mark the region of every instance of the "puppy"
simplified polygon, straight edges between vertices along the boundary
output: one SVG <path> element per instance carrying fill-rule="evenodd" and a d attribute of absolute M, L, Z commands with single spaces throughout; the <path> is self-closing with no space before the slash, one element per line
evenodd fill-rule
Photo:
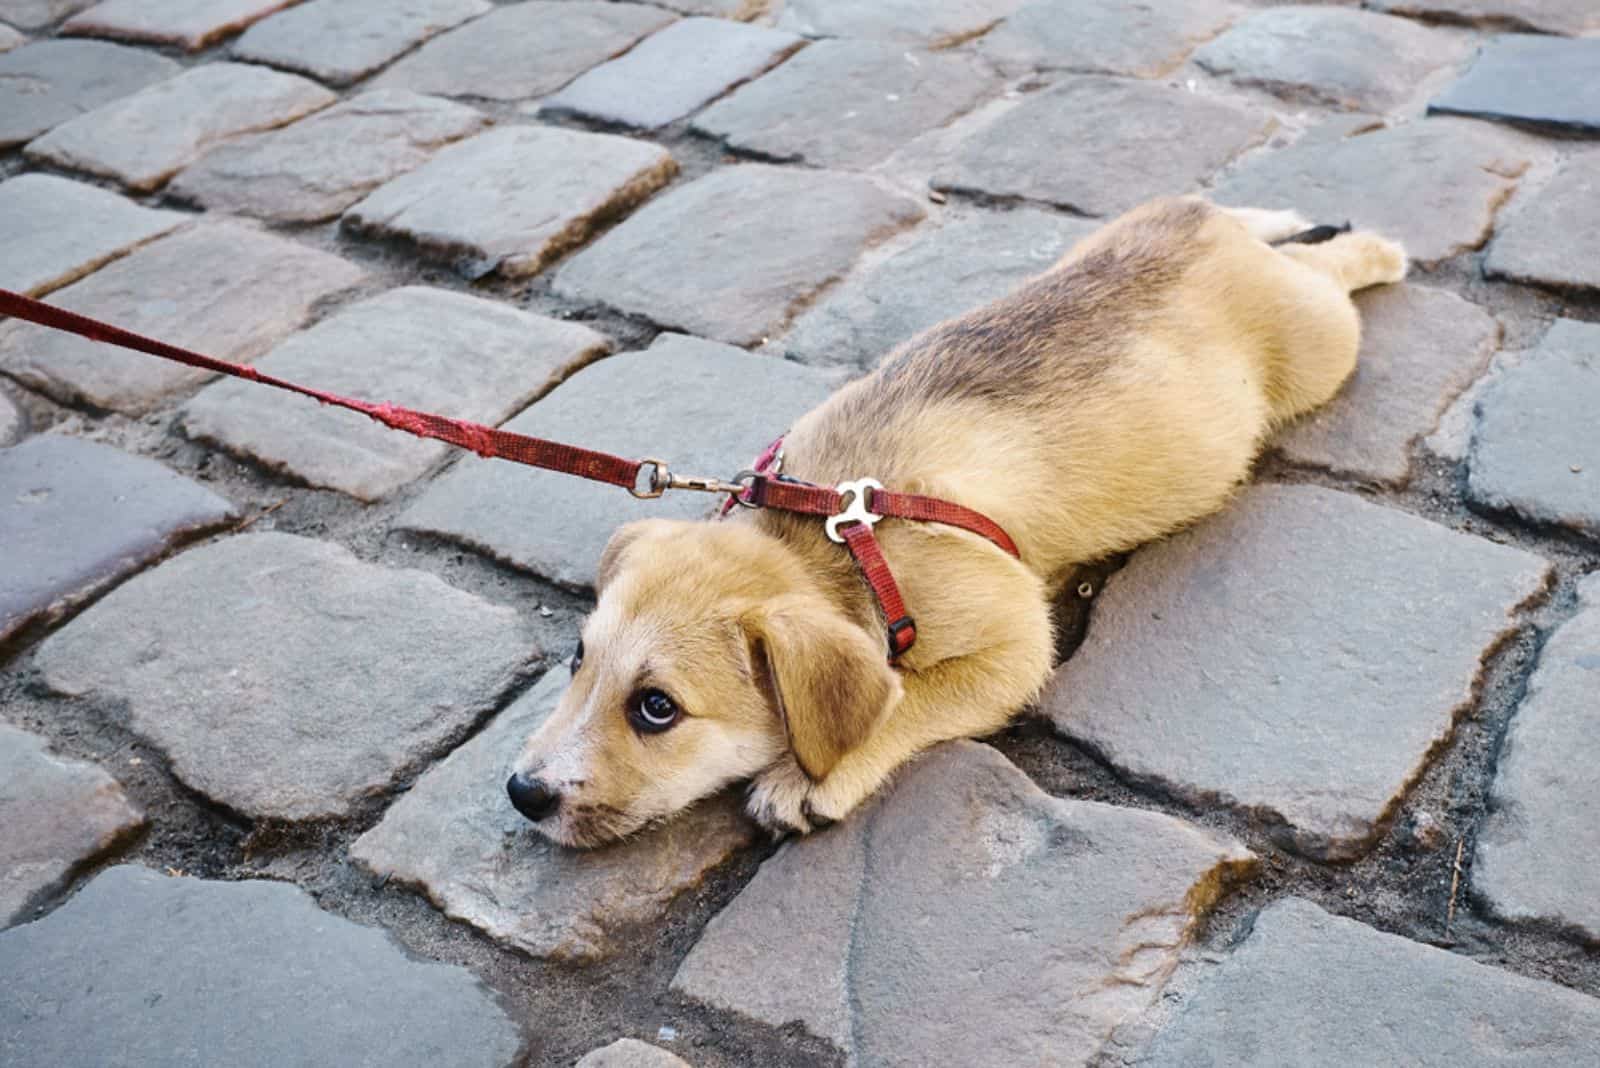
<path fill-rule="evenodd" d="M 1400 245 L 1368 232 L 1340 233 L 1319 243 L 1293 243 L 1310 225 L 1292 212 L 1223 209 L 1191 197 L 1147 203 L 1086 238 L 1052 268 L 1006 298 L 926 330 L 796 423 L 786 437 L 783 474 L 825 486 L 871 476 L 888 488 L 955 501 L 996 520 L 1020 548 L 1020 559 L 960 527 L 892 519 L 878 524 L 877 536 L 917 625 L 917 644 L 891 666 L 876 603 L 848 551 L 825 537 L 821 518 L 737 508 L 727 520 L 634 522 L 616 531 L 599 564 L 596 608 L 583 627 L 568 691 L 519 756 L 508 788 L 516 805 L 550 839 L 584 848 L 618 838 L 739 780 L 752 779 L 747 810 L 771 831 L 804 833 L 846 816 L 916 752 L 941 740 L 994 733 L 1038 694 L 1052 667 L 1051 600 L 1077 564 L 1129 549 L 1219 509 L 1247 475 L 1258 449 L 1274 428 L 1331 398 L 1355 367 L 1361 326 L 1349 292 L 1402 279 L 1407 261 Z"/>

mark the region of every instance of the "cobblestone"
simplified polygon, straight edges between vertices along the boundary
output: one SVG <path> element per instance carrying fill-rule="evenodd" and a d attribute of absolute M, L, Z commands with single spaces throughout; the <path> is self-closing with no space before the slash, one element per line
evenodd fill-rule
<path fill-rule="evenodd" d="M 1467 493 L 1483 507 L 1512 510 L 1534 521 L 1567 527 L 1600 539 L 1600 436 L 1574 431 L 1590 425 L 1600 400 L 1600 325 L 1558 319 L 1533 352 L 1489 381 L 1477 401 L 1477 417 L 1470 450 Z"/>
<path fill-rule="evenodd" d="M 441 147 L 483 130 L 489 117 L 462 105 L 401 90 L 378 90 L 358 96 L 282 129 L 239 138 L 215 148 L 173 180 L 169 192 L 211 208 L 282 222 L 314 222 L 334 218 L 382 184 L 421 165 Z"/>
<path fill-rule="evenodd" d="M 853 37 L 938 47 L 962 41 L 983 32 L 1020 6 L 1020 0 L 846 0 L 786 0 L 777 24 L 782 28 L 813 37 Z"/>
<path fill-rule="evenodd" d="M 1600 11 L 1588 0 L 1364 0 L 1367 7 L 1392 13 L 1430 19 L 1463 20 L 1497 26 L 1503 24 L 1555 33 L 1579 34 L 1600 29 Z"/>
<path fill-rule="evenodd" d="M 181 539 L 219 526 L 237 517 L 231 503 L 157 463 L 104 445 L 47 433 L 0 452 L 0 544 L 6 545 L 5 562 L 0 567 L 0 642 L 40 618 L 58 617 L 171 549 Z"/>
<path fill-rule="evenodd" d="M 522 312 L 495 302 L 426 287 L 404 287 L 357 304 L 282 343 L 255 365 L 264 372 L 352 396 L 370 397 L 492 425 L 503 422 L 564 377 L 607 351 L 609 340 L 589 328 Z M 216 444 L 315 486 L 333 488 L 366 501 L 377 500 L 424 474 L 454 452 L 445 443 L 408 437 L 348 412 L 323 407 L 302 399 L 229 378 L 208 387 L 184 408 L 183 425 L 190 437 Z"/>
<path fill-rule="evenodd" d="M 1272 1068 L 1283 1065 L 1407 1064 L 1422 1068 L 1451 1068 L 1463 1064 L 1562 1068 L 1600 1058 L 1600 1001 L 1551 984 L 1524 978 L 1327 913 L 1307 901 L 1290 898 L 1269 906 L 1257 917 L 1248 938 L 1219 964 L 1208 967 L 1193 995 L 1172 1009 L 1173 1020 L 1148 1049 L 1130 1061 L 1141 1068 L 1169 1068 L 1214 1063 L 1247 1068 Z"/>
<path fill-rule="evenodd" d="M 1580 612 L 1555 632 L 1540 651 L 1539 663 L 1502 745 L 1488 819 L 1479 835 L 1473 867 L 1473 887 L 1497 913 L 1515 919 L 1537 919 L 1578 930 L 1590 943 L 1600 943 L 1600 873 L 1591 861 L 1600 847 L 1600 838 L 1589 815 L 1600 802 L 1600 781 L 1594 774 L 1595 696 L 1600 690 L 1600 575 L 1591 575 L 1580 586 Z"/>
<path fill-rule="evenodd" d="M 1062 732 L 1092 748 L 1128 779 L 1154 785 L 1197 805 L 1227 805 L 1249 812 L 1288 848 L 1317 857 L 1346 860 L 1363 853 L 1471 697 L 1482 659 L 1513 627 L 1512 610 L 1545 587 L 1549 565 L 1529 553 L 1462 534 L 1346 494 L 1315 487 L 1262 486 L 1247 490 L 1225 513 L 1136 554 L 1097 597 L 1093 625 L 1081 650 L 1057 671 L 1041 706 Z"/>
<path fill-rule="evenodd" d="M 75 12 L 91 6 L 96 0 L 0 0 L 0 18 L 26 30 L 42 29 Z"/>
<path fill-rule="evenodd" d="M 306 74 L 333 85 L 345 86 L 370 75 L 424 41 L 493 9 L 489 0 L 313 0 L 281 12 L 251 26 L 232 48 L 236 57 Z"/>
<path fill-rule="evenodd" d="M 693 121 L 694 131 L 721 140 L 734 150 L 776 160 L 798 160 L 824 167 L 859 168 L 876 163 L 913 136 L 943 124 L 971 108 L 996 88 L 994 79 L 969 57 L 961 54 L 917 52 L 887 42 L 826 40 L 810 45 L 775 70 L 711 106 Z"/>
<path fill-rule="evenodd" d="M 688 1062 L 662 1049 L 634 1039 L 625 1038 L 589 1053 L 580 1060 L 574 1068 L 691 1068 Z"/>
<path fill-rule="evenodd" d="M 785 846 L 710 925 L 673 980 L 673 988 L 698 1000 L 781 1026 L 793 1020 L 847 1052 L 847 1062 L 878 1065 L 1087 1064 L 1116 1027 L 1156 998 L 1192 928 L 1228 883 L 1254 868 L 1254 857 L 1239 845 L 1167 816 L 1047 796 L 991 748 L 970 741 L 942 746 L 902 774 L 894 792 L 835 830 Z"/>
<path fill-rule="evenodd" d="M 36 657 L 44 681 L 55 694 L 126 701 L 132 728 L 166 753 L 177 776 L 194 790 L 247 817 L 286 820 L 336 819 L 388 787 L 396 775 L 458 740 L 525 668 L 535 651 L 515 612 L 453 589 L 420 570 L 391 570 L 361 562 L 336 545 L 284 534 L 252 532 L 189 551 L 126 583 L 42 644 Z"/>
<path fill-rule="evenodd" d="M 59 889 L 73 870 L 107 851 L 144 825 L 144 814 L 128 800 L 120 785 L 99 767 L 50 755 L 42 738 L 0 723 L 0 928 L 32 918 L 25 906 L 41 894 Z M 20 977 L 8 968 L 8 985 Z"/>
<path fill-rule="evenodd" d="M 630 49 L 640 39 L 668 24 L 675 17 L 659 8 L 633 3 L 574 3 L 567 0 L 529 0 L 499 7 L 489 14 L 439 36 L 393 66 L 375 82 L 380 87 L 398 87 L 442 95 L 518 100 L 541 96 L 557 90 L 583 72 Z"/>
<path fill-rule="evenodd" d="M 315 301 L 359 282 L 365 273 L 337 257 L 235 224 L 207 222 L 156 241 L 51 296 L 53 304 L 222 359 L 248 363 L 306 320 Z M 0 369 L 28 386 L 68 403 L 86 403 L 100 409 L 142 415 L 211 377 L 207 372 L 103 347 L 81 338 L 22 323 L 0 323 Z"/>
<path fill-rule="evenodd" d="M 680 471 L 732 473 L 831 391 L 831 381 L 818 371 L 699 339 L 665 334 L 646 351 L 616 355 L 588 366 L 505 426 L 512 431 L 574 441 L 623 455 L 665 454 Z M 613 528 L 624 522 L 647 517 L 694 518 L 705 513 L 711 502 L 686 493 L 642 504 L 613 489 L 554 474 L 465 460 L 438 481 L 399 518 L 399 526 L 462 542 L 501 560 L 571 587 L 591 586 L 599 556 Z M 675 385 L 665 394 L 656 386 L 665 374 Z"/>
<path fill-rule="evenodd" d="M 1600 63 L 1600 38 L 1567 39 L 1530 35 L 1507 35 L 1492 40 L 1463 75 L 1432 102 L 1430 110 L 1500 120 L 1588 135 L 1600 132 L 1600 80 L 1593 76 Z"/>
<path fill-rule="evenodd" d="M 504 788 L 511 761 L 525 740 L 552 711 L 568 681 L 565 669 L 553 669 L 525 696 L 498 716 L 484 731 L 432 769 L 385 816 L 381 823 L 354 843 L 351 856 L 376 873 L 419 887 L 451 918 L 471 924 L 499 942 L 539 956 L 570 962 L 594 962 L 628 950 L 630 932 L 661 917 L 674 898 L 700 884 L 707 873 L 753 840 L 754 828 L 732 796 L 723 796 L 609 849 L 579 852 L 556 846 L 535 832 L 511 806 Z"/>
<path fill-rule="evenodd" d="M 967 138 L 950 164 L 936 171 L 932 183 L 936 189 L 1025 199 L 1066 207 L 1090 215 L 1111 215 L 1156 196 L 1187 192 L 1268 133 L 1273 120 L 1223 100 L 1140 81 L 1090 76 L 1071 78 L 1031 96 Z M 1062 145 L 1073 145 L 1073 166 L 1062 166 Z"/>
<path fill-rule="evenodd" d="M 214 882 L 170 877 L 127 864 L 103 873 L 62 909 L 37 923 L 0 933 L 0 965 L 8 976 L 8 996 L 0 1005 L 0 1061 L 19 1064 L 159 1064 L 185 1068 L 221 1063 L 247 1068 L 301 1064 L 368 1064 L 421 1062 L 446 1068 L 497 1068 L 514 1064 L 522 1040 L 518 1029 L 483 984 L 463 968 L 414 960 L 386 934 L 325 913 L 299 888 L 268 881 Z"/>
<path fill-rule="evenodd" d="M 72 282 L 138 246 L 170 231 L 187 220 L 179 213 L 142 208 L 124 198 L 92 186 L 45 174 L 23 174 L 0 183 L 0 287 L 38 296 Z"/>
<path fill-rule="evenodd" d="M 684 19 L 654 34 L 623 55 L 584 74 L 543 103 L 541 111 L 584 116 L 591 119 L 636 128 L 657 128 L 686 116 L 739 83 L 761 74 L 803 43 L 803 39 L 789 33 L 713 18 Z"/>
<path fill-rule="evenodd" d="M 1197 46 L 1223 30 L 1237 17 L 1237 8 L 1225 0 L 1147 0 L 1133 5 L 1120 0 L 1029 0 L 978 42 L 982 53 L 1013 77 L 1035 71 L 1065 70 L 1156 77 L 1170 73 Z"/>
<path fill-rule="evenodd" d="M 1561 288 L 1600 290 L 1600 180 L 1596 177 L 1600 154 L 1589 153 L 1568 159 L 1547 185 L 1510 213 L 1499 228 L 1485 260 L 1485 271 L 1492 276 Z"/>
<path fill-rule="evenodd" d="M 755 344 L 784 323 L 796 306 L 845 272 L 864 247 L 923 217 L 923 209 L 908 197 L 887 191 L 862 177 L 824 171 L 799 171 L 759 165 L 722 168 L 647 205 L 564 266 L 555 277 L 555 291 L 563 297 L 588 304 L 601 304 L 664 326 L 735 344 Z M 773 210 L 780 205 L 806 204 L 805 213 Z M 818 218 L 829 219 L 826 228 L 812 224 Z"/>
<path fill-rule="evenodd" d="M 26 36 L 9 26 L 0 22 L 0 53 L 6 53 L 28 42 Z"/>
<path fill-rule="evenodd" d="M 1217 185 L 1216 197 L 1222 203 L 1269 208 L 1292 208 L 1319 222 L 1341 223 L 1346 221 L 1402 240 L 1412 260 L 1429 265 L 1480 246 L 1488 239 L 1497 211 L 1534 155 L 1526 141 L 1476 123 L 1431 118 L 1346 137 L 1313 137 L 1279 152 L 1253 156 Z M 1418 188 L 1428 190 L 1424 198 L 1413 194 Z"/>
<path fill-rule="evenodd" d="M 615 136 L 539 127 L 495 129 L 440 151 L 429 163 L 384 185 L 345 213 L 343 224 L 355 233 L 402 239 L 433 256 L 449 260 L 471 278 L 495 272 L 511 278 L 535 274 L 588 238 L 602 223 L 621 214 L 669 181 L 678 168 L 671 155 L 656 145 Z"/>
<path fill-rule="evenodd" d="M 0 54 L 0 151 L 26 142 L 75 117 L 177 74 L 181 68 L 170 59 L 119 45 L 88 41 L 43 40 Z"/>
<path fill-rule="evenodd" d="M 106 0 L 66 21 L 63 32 L 133 41 L 172 45 L 191 51 L 196 51 L 238 32 L 258 20 L 295 2 L 291 0 Z"/>

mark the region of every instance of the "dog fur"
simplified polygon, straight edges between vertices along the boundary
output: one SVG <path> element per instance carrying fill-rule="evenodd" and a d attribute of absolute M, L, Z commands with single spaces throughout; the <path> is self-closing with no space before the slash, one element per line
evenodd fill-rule
<path fill-rule="evenodd" d="M 726 521 L 643 521 L 620 528 L 604 552 L 597 583 L 598 605 L 583 627 L 584 657 L 558 707 L 524 747 L 516 773 L 559 795 L 559 804 L 535 825 L 556 841 L 586 847 L 622 836 L 739 780 L 752 780 L 747 809 L 774 832 L 804 832 L 846 816 L 916 752 L 942 740 L 994 733 L 1037 696 L 1052 667 L 1051 601 L 1076 565 L 1129 549 L 1220 509 L 1247 476 L 1257 451 L 1275 428 L 1330 399 L 1355 368 L 1361 326 L 1350 292 L 1403 278 L 1406 262 L 1401 246 L 1369 232 L 1342 233 L 1318 244 L 1283 243 L 1311 225 L 1293 212 L 1219 208 L 1195 197 L 1147 203 L 1084 239 L 1052 268 L 1003 299 L 930 328 L 797 422 L 786 439 L 784 473 L 821 485 L 872 476 L 889 488 L 954 500 L 995 519 L 1019 545 L 1020 561 L 975 534 L 936 524 L 888 520 L 876 531 L 917 626 L 918 642 L 897 665 L 887 663 L 884 625 L 850 555 L 825 537 L 820 519 L 738 508 Z M 673 726 L 658 733 L 638 729 L 637 705 L 650 689 L 668 695 L 680 712 Z"/>

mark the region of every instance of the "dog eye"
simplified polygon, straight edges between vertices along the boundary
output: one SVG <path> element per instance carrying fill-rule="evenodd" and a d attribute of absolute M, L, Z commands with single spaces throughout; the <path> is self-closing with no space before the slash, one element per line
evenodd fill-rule
<path fill-rule="evenodd" d="M 659 689 L 649 689 L 638 692 L 631 700 L 629 712 L 636 729 L 646 733 L 658 733 L 666 730 L 675 724 L 680 716 L 680 710 L 671 697 Z"/>
<path fill-rule="evenodd" d="M 569 664 L 570 672 L 574 675 L 580 670 L 584 659 L 584 646 L 580 637 L 573 653 Z"/>

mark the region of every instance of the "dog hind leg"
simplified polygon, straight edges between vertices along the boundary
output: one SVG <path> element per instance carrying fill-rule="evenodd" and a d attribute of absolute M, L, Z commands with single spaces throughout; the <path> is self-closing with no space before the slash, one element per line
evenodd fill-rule
<path fill-rule="evenodd" d="M 1399 282 L 1405 277 L 1407 266 L 1406 254 L 1401 244 L 1371 232 L 1342 233 L 1322 243 L 1285 245 L 1278 247 L 1277 251 L 1334 278 L 1347 293 L 1375 285 Z"/>
<path fill-rule="evenodd" d="M 1312 224 L 1296 211 L 1252 208 L 1221 208 L 1225 213 L 1243 225 L 1253 237 L 1269 244 L 1279 242 L 1314 228 Z"/>

